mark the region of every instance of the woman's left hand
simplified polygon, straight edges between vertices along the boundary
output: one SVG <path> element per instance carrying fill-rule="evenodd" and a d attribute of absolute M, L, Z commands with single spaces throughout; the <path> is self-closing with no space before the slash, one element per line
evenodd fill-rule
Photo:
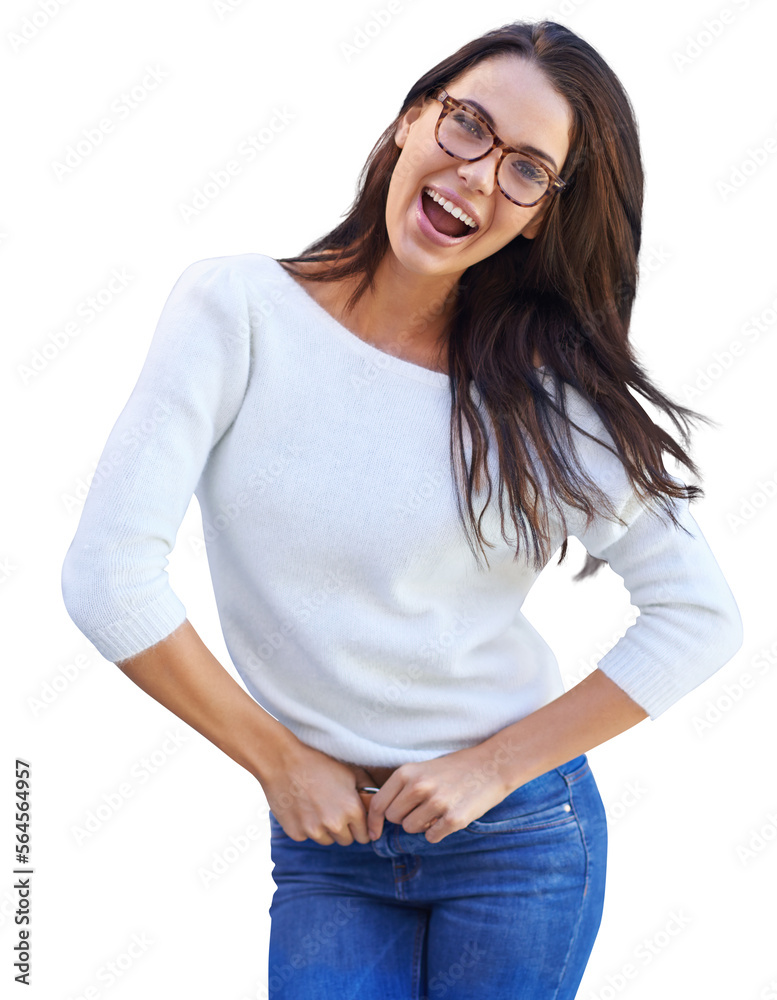
<path fill-rule="evenodd" d="M 512 791 L 491 758 L 475 746 L 440 756 L 426 761 L 405 763 L 395 770 L 372 798 L 368 812 L 368 830 L 372 841 L 382 834 L 384 817 L 394 824 L 401 824 L 406 833 L 426 832 L 426 840 L 436 844 L 449 834 L 464 828 L 500 802 Z"/>

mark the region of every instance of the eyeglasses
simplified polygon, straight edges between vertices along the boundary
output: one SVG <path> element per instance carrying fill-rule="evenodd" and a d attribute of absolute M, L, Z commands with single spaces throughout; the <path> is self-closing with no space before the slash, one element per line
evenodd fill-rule
<path fill-rule="evenodd" d="M 452 97 L 443 89 L 429 94 L 443 104 L 435 128 L 435 137 L 438 144 L 446 153 L 458 159 L 474 162 L 488 155 L 494 147 L 502 150 L 496 169 L 496 180 L 501 191 L 509 200 L 523 207 L 531 207 L 548 195 L 564 189 L 567 185 L 557 174 L 532 155 L 512 148 L 502 141 L 483 117 L 472 108 Z"/>

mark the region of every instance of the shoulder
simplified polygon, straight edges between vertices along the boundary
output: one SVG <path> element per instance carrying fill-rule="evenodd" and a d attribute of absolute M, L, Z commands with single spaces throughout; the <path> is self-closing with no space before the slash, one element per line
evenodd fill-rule
<path fill-rule="evenodd" d="M 563 382 L 551 371 L 547 369 L 543 371 L 543 386 L 546 392 L 562 412 L 556 413 L 556 419 L 561 420 L 563 412 L 573 438 L 577 442 L 589 434 L 597 438 L 601 444 L 612 445 L 613 441 L 591 397 L 577 389 L 569 383 Z"/>
<path fill-rule="evenodd" d="M 557 386 L 554 379 L 548 378 L 544 384 L 550 396 L 558 403 L 559 389 L 562 396 L 573 460 L 600 487 L 612 495 L 622 495 L 631 491 L 631 483 L 617 445 L 593 399 L 567 382 Z M 567 431 L 562 428 L 559 442 L 568 455 Z M 561 414 L 553 413 L 554 423 L 561 424 Z"/>
<path fill-rule="evenodd" d="M 282 268 L 274 258 L 258 253 L 243 253 L 238 254 L 208 257 L 191 262 L 181 274 L 193 280 L 206 277 L 219 277 L 224 280 L 232 278 L 248 281 L 268 280 L 277 276 Z"/>
<path fill-rule="evenodd" d="M 270 307 L 283 299 L 287 289 L 287 283 L 292 280 L 275 259 L 263 254 L 253 252 L 209 257 L 190 262 L 180 274 L 174 284 L 170 299 L 188 303 L 196 309 L 211 307 L 234 313 L 247 313 L 249 317 L 258 321 L 273 311 Z"/>

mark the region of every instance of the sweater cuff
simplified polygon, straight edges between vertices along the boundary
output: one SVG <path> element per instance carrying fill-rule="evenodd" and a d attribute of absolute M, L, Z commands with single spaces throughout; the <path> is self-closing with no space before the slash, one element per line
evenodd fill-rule
<path fill-rule="evenodd" d="M 114 663 L 128 658 L 146 650 L 168 636 L 185 622 L 187 615 L 185 607 L 172 589 L 168 589 L 161 596 L 138 611 L 130 613 L 118 621 L 94 631 L 88 638 L 104 658 Z"/>
<path fill-rule="evenodd" d="M 656 667 L 655 662 L 647 663 L 634 660 L 620 662 L 606 654 L 597 665 L 598 669 L 617 685 L 648 714 L 650 721 L 654 720 L 684 696 L 685 690 L 678 687 L 671 675 Z"/>

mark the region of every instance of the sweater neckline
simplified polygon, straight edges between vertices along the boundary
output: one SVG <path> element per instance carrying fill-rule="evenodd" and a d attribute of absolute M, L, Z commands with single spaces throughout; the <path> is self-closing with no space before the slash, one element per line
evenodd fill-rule
<path fill-rule="evenodd" d="M 377 368 L 388 369 L 415 380 L 442 387 L 449 388 L 450 378 L 447 374 L 424 367 L 392 355 L 367 342 L 343 325 L 322 306 L 289 274 L 277 259 L 270 257 L 287 283 L 293 287 L 301 302 L 305 303 L 311 312 L 316 313 L 333 332 L 340 338 L 341 342 L 375 364 Z"/>

